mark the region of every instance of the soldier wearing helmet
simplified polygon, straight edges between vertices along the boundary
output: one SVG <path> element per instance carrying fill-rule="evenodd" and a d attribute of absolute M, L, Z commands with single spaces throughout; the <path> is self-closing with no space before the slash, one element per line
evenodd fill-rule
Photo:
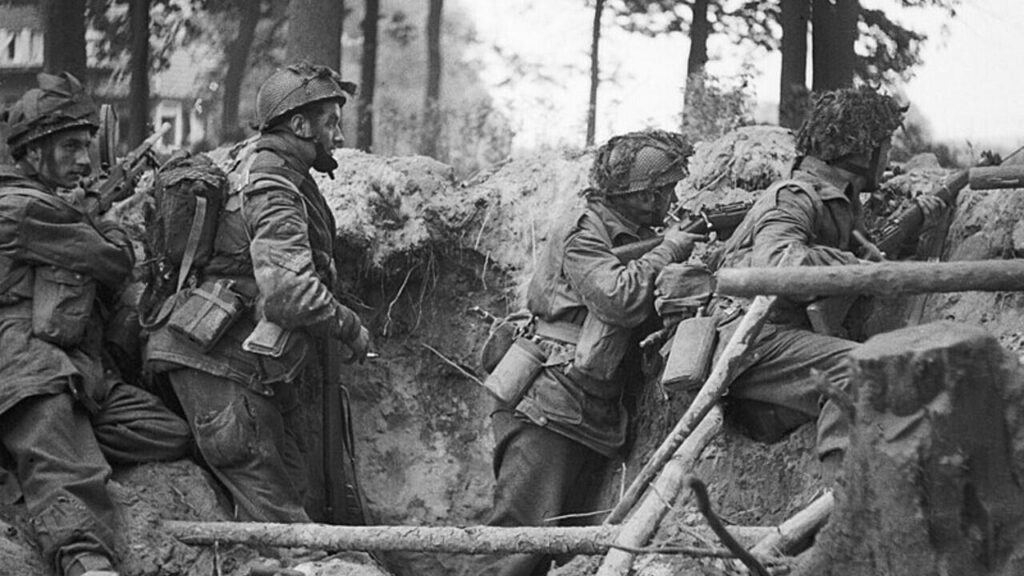
<path fill-rule="evenodd" d="M 891 97 L 862 86 L 819 94 L 810 113 L 796 136 L 797 157 L 791 176 L 768 187 L 726 245 L 723 266 L 776 266 L 787 250 L 796 265 L 823 266 L 859 263 L 874 252 L 862 232 L 860 192 L 875 190 L 887 164 L 891 135 L 901 124 L 905 109 Z M 848 379 L 845 356 L 857 343 L 838 337 L 849 304 L 799 301 L 778 299 L 766 325 L 748 357 L 753 361 L 730 385 L 726 414 L 758 440 L 775 441 L 803 423 L 817 420 L 818 432 L 817 452 L 833 475 L 847 444 L 846 425 L 833 402 L 824 402 L 810 369 L 820 370 L 835 387 L 844 388 Z M 744 303 L 720 298 L 714 302 L 720 314 L 730 310 L 729 321 L 720 326 L 720 342 L 727 342 Z M 927 220 L 934 223 L 942 208 L 927 200 L 922 204 Z M 839 310 L 835 317 L 816 313 Z"/>
<path fill-rule="evenodd" d="M 231 192 L 219 220 L 213 254 L 198 280 L 199 297 L 218 293 L 244 304 L 222 336 L 203 348 L 166 325 L 151 334 L 146 348 L 151 370 L 164 372 L 191 426 L 204 462 L 230 493 L 238 520 L 272 522 L 310 522 L 305 506 L 307 470 L 299 440 L 297 380 L 314 357 L 315 344 L 327 337 L 342 341 L 353 353 L 352 360 L 362 360 L 369 348 L 369 333 L 357 315 L 334 296 L 339 280 L 334 257 L 335 219 L 310 171 L 329 172 L 338 166 L 331 151 L 343 142 L 340 125 L 342 106 L 355 89 L 327 67 L 302 63 L 275 72 L 261 86 L 256 97 L 258 139 L 247 170 L 245 187 Z M 193 321 L 200 322 L 203 306 L 190 307 L 185 302 L 180 309 L 194 311 Z"/>
<path fill-rule="evenodd" d="M 130 275 L 134 261 L 131 243 L 118 225 L 89 215 L 64 189 L 75 187 L 91 170 L 89 150 L 97 126 L 96 109 L 78 80 L 66 73 L 59 76 L 40 73 L 38 85 L 2 114 L 3 133 L 16 164 L 0 167 L 0 462 L 10 465 L 21 486 L 41 552 L 59 574 L 66 576 L 113 574 L 115 510 L 105 484 L 111 472 L 110 463 L 132 463 L 179 458 L 187 453 L 189 427 L 147 392 L 123 382 L 104 347 L 104 327 L 99 316 Z"/>
<path fill-rule="evenodd" d="M 525 390 L 509 402 L 502 402 L 491 418 L 497 445 L 495 456 L 496 488 L 489 524 L 503 526 L 550 526 L 552 517 L 587 509 L 597 488 L 594 482 L 607 460 L 625 445 L 628 416 L 621 401 L 627 380 L 637 376 L 622 360 L 637 349 L 638 327 L 652 319 L 655 277 L 667 264 L 687 259 L 697 237 L 671 228 L 657 247 L 631 262 L 622 262 L 612 251 L 613 247 L 653 237 L 652 226 L 662 226 L 676 183 L 686 176 L 691 146 L 682 135 L 653 129 L 613 137 L 597 151 L 591 170 L 591 187 L 584 191 L 586 206 L 568 214 L 555 225 L 528 287 L 528 308 L 533 316 L 533 332 L 521 336 L 513 345 L 533 349 L 543 360 L 525 376 Z M 542 555 L 519 554 L 497 559 L 485 569 L 484 574 L 525 575 L 546 573 L 552 558 Z M 504 371 L 517 355 L 510 351 L 494 371 Z"/>

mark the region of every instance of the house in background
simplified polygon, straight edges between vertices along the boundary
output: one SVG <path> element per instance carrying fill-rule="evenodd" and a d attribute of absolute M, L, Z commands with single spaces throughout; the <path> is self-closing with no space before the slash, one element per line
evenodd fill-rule
<path fill-rule="evenodd" d="M 180 50 L 171 55 L 169 68 L 151 76 L 150 119 L 153 127 L 169 122 L 172 127 L 161 144 L 165 149 L 192 148 L 203 143 L 207 137 L 207 116 L 202 95 L 209 92 L 201 82 L 205 69 L 188 50 Z M 7 106 L 14 102 L 27 90 L 37 86 L 36 75 L 43 70 L 44 27 L 37 3 L 13 2 L 0 2 L 0 105 Z M 124 119 L 128 118 L 127 102 L 129 74 L 124 64 L 100 63 L 94 54 L 88 54 L 88 77 L 83 79 L 98 102 L 113 104 L 120 118 L 122 141 L 128 132 Z M 90 30 L 86 35 L 97 33 Z"/>

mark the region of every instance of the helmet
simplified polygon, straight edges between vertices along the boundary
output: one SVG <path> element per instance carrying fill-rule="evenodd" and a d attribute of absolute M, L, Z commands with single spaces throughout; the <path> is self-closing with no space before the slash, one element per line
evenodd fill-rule
<path fill-rule="evenodd" d="M 888 95 L 881 94 L 866 86 L 849 88 L 821 93 L 815 98 L 811 112 L 798 131 L 796 138 L 796 148 L 799 155 L 809 155 L 828 162 L 850 154 L 870 155 L 874 149 L 887 140 L 902 123 L 903 115 L 907 108 Z"/>
<path fill-rule="evenodd" d="M 277 119 L 310 103 L 327 100 L 339 100 L 343 105 L 348 97 L 355 94 L 356 84 L 342 80 L 339 74 L 329 67 L 302 62 L 277 71 L 264 82 L 257 93 L 256 99 L 257 119 L 257 129 L 265 130 Z"/>
<path fill-rule="evenodd" d="M 610 196 L 627 194 L 661 187 L 668 184 L 674 184 L 687 175 L 687 162 L 694 149 L 682 134 L 658 130 L 646 130 L 613 137 L 598 150 L 590 174 L 592 188 L 589 193 Z"/>
<path fill-rule="evenodd" d="M 71 74 L 65 72 L 59 75 L 40 73 L 37 77 L 39 88 L 30 89 L 14 104 L 0 115 L 0 119 L 5 123 L 6 141 L 12 152 L 16 154 L 30 143 L 57 132 L 72 128 L 85 127 L 95 131 L 99 126 L 96 106 L 79 81 Z"/>

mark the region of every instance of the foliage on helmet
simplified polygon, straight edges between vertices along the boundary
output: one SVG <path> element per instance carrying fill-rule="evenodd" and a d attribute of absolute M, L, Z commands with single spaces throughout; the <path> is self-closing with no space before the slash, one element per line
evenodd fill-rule
<path fill-rule="evenodd" d="M 5 125 L 6 142 L 15 155 L 29 144 L 51 134 L 68 129 L 82 127 L 95 131 L 99 127 L 97 109 L 92 99 L 86 92 L 81 83 L 71 74 L 65 72 L 58 75 L 43 73 L 37 75 L 39 87 L 28 90 L 22 97 L 9 108 L 0 114 L 0 119 Z"/>
<path fill-rule="evenodd" d="M 343 105 L 356 91 L 357 87 L 354 83 L 342 80 L 340 75 L 329 67 L 302 62 L 277 71 L 262 84 L 256 96 L 257 120 L 256 129 L 264 130 L 272 125 L 274 121 L 311 103 L 323 101 L 336 100 Z"/>
<path fill-rule="evenodd" d="M 659 130 L 645 130 L 615 136 L 598 149 L 590 174 L 591 188 L 584 192 L 588 195 L 619 195 L 657 188 L 669 184 L 674 184 L 687 175 L 687 162 L 694 148 L 683 134 Z"/>
<path fill-rule="evenodd" d="M 866 86 L 826 92 L 816 96 L 811 111 L 796 135 L 796 147 L 798 154 L 813 156 L 825 161 L 832 161 L 850 154 L 869 154 L 891 136 L 901 124 L 906 107 L 899 104 L 893 97 L 880 93 Z"/>

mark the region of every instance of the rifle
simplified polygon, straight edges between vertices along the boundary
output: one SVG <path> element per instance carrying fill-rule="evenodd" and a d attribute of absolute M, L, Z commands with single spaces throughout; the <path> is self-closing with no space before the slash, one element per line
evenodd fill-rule
<path fill-rule="evenodd" d="M 172 127 L 169 123 L 164 123 L 159 129 L 121 159 L 113 158 L 116 147 L 117 117 L 108 105 L 103 105 L 100 112 L 101 125 L 99 132 L 100 166 L 104 174 L 82 186 L 88 191 L 87 195 L 94 203 L 95 213 L 102 214 L 109 210 L 112 205 L 127 198 L 133 194 L 133 188 L 138 178 L 144 171 L 159 167 L 159 163 L 152 149 Z M 98 188 L 92 189 L 98 182 Z"/>
<path fill-rule="evenodd" d="M 321 363 L 323 368 L 322 401 L 323 434 L 322 441 L 323 472 L 325 483 L 325 514 L 327 523 L 347 525 L 365 525 L 366 521 L 361 492 L 357 481 L 354 450 L 354 435 L 347 391 L 342 384 L 342 362 L 352 354 L 345 345 L 335 339 L 327 338 L 320 343 Z"/>
<path fill-rule="evenodd" d="M 688 220 L 681 224 L 681 230 L 688 233 L 705 235 L 715 231 L 720 239 L 727 239 L 732 232 L 737 228 L 751 208 L 753 201 L 739 201 L 693 212 L 688 212 Z M 623 264 L 636 259 L 662 243 L 663 237 L 659 235 L 652 238 L 639 241 L 612 248 L 612 252 Z"/>
<path fill-rule="evenodd" d="M 954 207 L 960 191 L 969 184 L 973 190 L 980 190 L 1024 187 L 1024 165 L 980 166 L 961 170 L 948 177 L 936 188 L 929 193 L 944 199 L 947 206 Z M 923 212 L 916 202 L 901 213 L 898 217 L 883 228 L 879 235 L 879 241 L 875 244 L 883 254 L 892 257 L 898 254 L 900 249 L 906 241 L 919 233 L 924 219 Z"/>

